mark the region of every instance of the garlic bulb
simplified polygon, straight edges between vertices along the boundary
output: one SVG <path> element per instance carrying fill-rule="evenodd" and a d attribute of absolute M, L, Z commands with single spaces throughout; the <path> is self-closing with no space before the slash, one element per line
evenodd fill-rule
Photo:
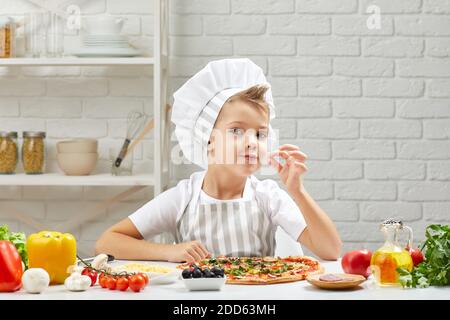
<path fill-rule="evenodd" d="M 25 271 L 22 277 L 22 285 L 26 292 L 31 293 L 41 293 L 49 286 L 50 280 L 49 274 L 44 269 L 40 268 L 32 268 Z"/>
<path fill-rule="evenodd" d="M 91 284 L 91 280 L 89 276 L 82 275 L 77 272 L 73 272 L 72 275 L 67 278 L 64 283 L 65 287 L 70 291 L 85 291 L 89 288 Z"/>

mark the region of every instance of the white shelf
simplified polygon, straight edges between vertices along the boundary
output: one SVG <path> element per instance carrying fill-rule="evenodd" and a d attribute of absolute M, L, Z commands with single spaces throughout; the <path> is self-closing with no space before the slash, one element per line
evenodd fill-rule
<path fill-rule="evenodd" d="M 63 58 L 14 58 L 0 59 L 0 66 L 102 66 L 133 65 L 154 65 L 155 61 L 153 57 L 141 57 L 119 58 L 86 58 L 68 57 Z"/>
<path fill-rule="evenodd" d="M 10 185 L 19 186 L 154 186 L 154 179 L 153 174 L 141 174 L 129 176 L 113 176 L 110 174 L 100 174 L 85 176 L 68 176 L 56 173 L 50 173 L 35 175 L 29 175 L 22 173 L 17 174 L 5 175 L 0 175 L 0 186 L 12 186 Z"/>

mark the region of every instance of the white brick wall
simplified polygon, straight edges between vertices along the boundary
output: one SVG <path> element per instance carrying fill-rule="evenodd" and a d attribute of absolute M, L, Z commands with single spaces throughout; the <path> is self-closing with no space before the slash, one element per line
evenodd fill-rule
<path fill-rule="evenodd" d="M 226 57 L 249 57 L 262 67 L 273 87 L 277 112 L 274 128 L 280 129 L 281 143 L 295 143 L 309 156 L 309 171 L 305 176 L 305 186 L 337 224 L 347 249 L 361 247 L 377 248 L 381 239 L 377 226 L 382 219 L 392 216 L 401 217 L 416 230 L 416 239 L 422 239 L 425 226 L 430 223 L 450 223 L 450 2 L 446 0 L 198 0 L 170 0 L 171 87 L 172 92 L 210 60 Z M 148 68 L 100 67 L 71 68 L 0 68 L 0 130 L 47 130 L 49 151 L 54 152 L 55 142 L 62 138 L 86 136 L 100 138 L 101 170 L 107 168 L 108 148 L 120 144 L 125 130 L 125 118 L 129 109 L 137 109 L 152 114 L 152 70 Z M 1 210 L 1 204 L 13 205 L 41 221 L 54 225 L 106 197 L 120 192 L 124 188 L 40 187 L 11 187 L 0 188 L 0 222 L 10 223 L 12 228 L 32 232 L 24 224 L 13 219 Z M 150 48 L 153 34 L 153 8 L 149 0 L 96 0 L 82 6 L 83 13 L 120 15 L 129 18 L 123 31 L 139 46 Z M 152 197 L 151 190 L 145 190 L 107 210 L 98 219 L 72 231 L 79 237 L 79 247 L 90 252 L 100 232 L 137 209 Z M 135 153 L 136 168 L 150 167 L 153 157 L 151 134 Z M 24 0 L 1 0 L 0 13 L 19 15 L 34 8 Z M 371 5 L 379 6 L 382 14 L 380 30 L 368 30 L 366 8 Z M 172 184 L 195 171 L 194 165 L 173 167 Z M 65 39 L 69 48 L 76 45 L 77 36 L 72 34 Z M 51 168 L 55 168 L 54 155 L 50 155 Z"/>

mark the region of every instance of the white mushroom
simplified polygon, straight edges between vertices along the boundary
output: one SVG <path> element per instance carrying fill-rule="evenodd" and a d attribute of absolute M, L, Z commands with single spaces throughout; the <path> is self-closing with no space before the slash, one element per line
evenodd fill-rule
<path fill-rule="evenodd" d="M 44 269 L 40 268 L 32 268 L 25 271 L 22 277 L 22 281 L 23 287 L 27 293 L 41 293 L 49 286 L 50 280 L 49 274 Z"/>

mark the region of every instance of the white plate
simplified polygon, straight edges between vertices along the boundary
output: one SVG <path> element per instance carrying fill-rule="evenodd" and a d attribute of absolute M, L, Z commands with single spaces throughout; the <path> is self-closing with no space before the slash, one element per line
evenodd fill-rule
<path fill-rule="evenodd" d="M 182 279 L 187 289 L 191 291 L 208 291 L 221 290 L 227 279 L 226 276 L 225 277 L 215 278 L 196 278 Z"/>
<path fill-rule="evenodd" d="M 87 35 L 83 36 L 83 39 L 96 40 L 126 40 L 126 38 L 125 36 L 117 35 Z"/>
<path fill-rule="evenodd" d="M 140 52 L 135 49 L 130 47 L 126 48 L 115 48 L 107 47 L 91 48 L 83 47 L 77 51 L 70 53 L 73 55 L 79 57 L 130 57 L 141 56 Z"/>

